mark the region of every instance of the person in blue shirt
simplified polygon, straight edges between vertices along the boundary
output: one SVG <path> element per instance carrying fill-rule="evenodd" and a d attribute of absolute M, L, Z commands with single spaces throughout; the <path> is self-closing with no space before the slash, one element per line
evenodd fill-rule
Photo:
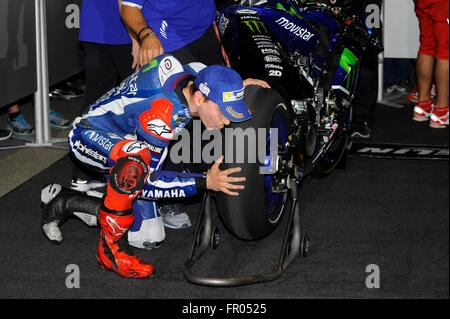
<path fill-rule="evenodd" d="M 139 57 L 139 66 L 143 65 L 158 55 L 169 52 L 175 56 L 184 64 L 195 62 L 200 62 L 206 65 L 222 64 L 222 58 L 220 44 L 216 36 L 213 25 L 216 14 L 216 8 L 213 0 L 195 0 L 191 1 L 179 0 L 152 1 L 147 0 L 121 0 L 121 16 L 125 24 L 140 44 Z"/>
<path fill-rule="evenodd" d="M 113 88 L 131 74 L 137 65 L 137 59 L 135 62 L 132 53 L 132 39 L 121 19 L 117 0 L 83 0 L 81 7 L 79 40 L 82 44 L 84 52 L 84 60 L 86 84 L 83 107 L 83 111 L 93 103 L 107 91 Z"/>
<path fill-rule="evenodd" d="M 128 244 L 140 248 L 156 245 L 165 239 L 164 227 L 155 202 L 158 198 L 181 198 L 198 194 L 207 189 L 223 192 L 232 196 L 238 196 L 237 190 L 244 189 L 245 177 L 229 176 L 239 172 L 241 168 L 219 169 L 222 158 L 218 160 L 206 174 L 195 174 L 166 171 L 161 168 L 168 154 L 168 144 L 194 117 L 198 117 L 208 129 L 221 129 L 232 121 L 239 122 L 245 121 L 253 117 L 243 101 L 244 85 L 259 84 L 267 87 L 266 82 L 250 79 L 243 81 L 238 73 L 228 67 L 217 65 L 206 67 L 200 64 L 182 65 L 174 56 L 166 54 L 157 57 L 127 78 L 122 84 L 108 92 L 92 105 L 86 113 L 74 121 L 74 127 L 69 136 L 69 142 L 72 153 L 83 164 L 109 174 L 106 195 L 103 199 L 94 199 L 81 193 L 66 189 L 56 184 L 50 184 L 41 191 L 41 199 L 44 205 L 42 220 L 42 230 L 49 240 L 56 243 L 63 242 L 59 226 L 71 216 L 76 216 L 89 225 L 100 224 L 101 230 L 97 259 L 104 269 L 111 270 L 122 276 L 139 278 L 151 276 L 154 268 L 136 257 L 126 253 L 120 240 L 128 231 Z"/>
<path fill-rule="evenodd" d="M 83 49 L 85 84 L 83 102 L 80 106 L 78 114 L 82 114 L 85 110 L 106 92 L 115 87 L 133 72 L 133 68 L 137 68 L 137 60 L 134 60 L 132 53 L 132 41 L 136 42 L 129 34 L 121 19 L 117 0 L 83 0 L 81 6 L 79 40 Z M 101 176 L 83 167 L 72 157 L 71 169 L 72 171 L 72 189 L 81 190 L 88 185 L 90 187 L 103 185 Z"/>

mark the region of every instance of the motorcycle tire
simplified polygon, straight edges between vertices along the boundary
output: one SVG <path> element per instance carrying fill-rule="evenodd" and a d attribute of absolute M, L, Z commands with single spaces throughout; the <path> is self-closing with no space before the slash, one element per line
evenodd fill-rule
<path fill-rule="evenodd" d="M 246 176 L 245 189 L 238 191 L 240 196 L 230 196 L 220 192 L 216 194 L 216 204 L 219 216 L 227 230 L 239 239 L 246 240 L 258 240 L 270 234 L 280 222 L 287 199 L 287 192 L 282 194 L 272 193 L 271 184 L 272 175 L 260 173 L 260 168 L 266 163 L 261 163 L 257 158 L 256 163 L 250 163 L 249 155 L 246 150 L 243 163 L 230 162 L 221 164 L 221 169 L 236 167 L 241 167 L 242 171 L 235 176 Z M 292 132 L 293 120 L 292 109 L 274 89 L 267 89 L 257 86 L 248 86 L 245 91 L 244 99 L 254 118 L 242 123 L 232 123 L 229 128 L 255 129 L 257 137 L 264 132 L 268 138 L 269 127 L 278 127 L 278 144 L 284 146 L 287 138 Z M 254 145 L 249 145 L 249 141 L 245 138 L 243 150 L 254 149 Z M 225 150 L 230 142 L 224 139 Z M 236 148 L 233 144 L 234 151 L 236 155 Z M 262 127 L 266 130 L 257 130 Z"/>

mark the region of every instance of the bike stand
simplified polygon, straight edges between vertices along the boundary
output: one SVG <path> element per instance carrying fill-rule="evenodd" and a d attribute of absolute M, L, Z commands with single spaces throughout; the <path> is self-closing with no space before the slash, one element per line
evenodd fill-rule
<path fill-rule="evenodd" d="M 287 269 L 301 250 L 302 256 L 306 256 L 309 246 L 309 240 L 306 235 L 302 236 L 301 231 L 299 202 L 298 197 L 298 186 L 295 180 L 291 179 L 289 188 L 292 198 L 292 206 L 289 213 L 280 254 L 279 262 L 274 272 L 270 273 L 258 274 L 239 277 L 230 277 L 226 278 L 197 276 L 192 273 L 192 268 L 207 250 L 209 246 L 214 244 L 217 239 L 217 233 L 212 231 L 212 218 L 210 193 L 208 191 L 204 196 L 196 223 L 194 236 L 192 241 L 188 260 L 184 263 L 184 276 L 189 282 L 200 285 L 222 287 L 231 287 L 248 285 L 272 281 L 278 279 Z"/>

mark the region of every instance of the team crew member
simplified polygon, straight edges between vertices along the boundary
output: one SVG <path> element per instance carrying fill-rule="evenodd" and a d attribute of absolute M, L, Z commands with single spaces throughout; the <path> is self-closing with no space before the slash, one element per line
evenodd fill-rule
<path fill-rule="evenodd" d="M 129 34 L 121 20 L 117 1 L 105 0 L 83 0 L 81 7 L 79 40 L 83 47 L 86 84 L 83 107 L 84 108 L 80 114 L 85 110 L 106 92 L 115 87 L 133 72 L 132 67 L 137 65 L 133 65 L 132 46 L 132 41 Z"/>
<path fill-rule="evenodd" d="M 419 20 L 420 34 L 420 47 L 416 65 L 419 99 L 419 103 L 415 106 L 413 118 L 416 121 L 429 121 L 431 128 L 445 128 L 449 123 L 449 0 L 415 0 L 415 7 L 416 14 Z M 433 70 L 436 84 L 437 98 L 436 102 L 433 101 L 430 94 L 433 80 Z"/>
<path fill-rule="evenodd" d="M 179 0 L 152 1 L 147 0 L 122 0 L 121 15 L 124 22 L 140 42 L 139 61 L 141 66 L 160 54 L 171 52 L 181 63 L 186 64 L 193 62 L 200 62 L 206 65 L 221 64 L 221 48 L 215 33 L 213 25 L 216 13 L 214 0 L 195 0 L 191 1 Z"/>
<path fill-rule="evenodd" d="M 240 122 L 249 119 L 251 115 L 243 100 L 244 84 L 239 74 L 227 67 L 216 65 L 201 69 L 198 73 L 193 66 L 184 66 L 171 55 L 162 55 L 153 60 L 131 76 L 115 89 L 109 92 L 90 107 L 89 112 L 74 121 L 74 127 L 69 136 L 69 141 L 73 155 L 88 166 L 110 172 L 106 196 L 102 201 L 74 191 L 67 190 L 58 185 L 52 184 L 43 189 L 41 197 L 44 204 L 42 227 L 44 234 L 51 240 L 59 243 L 63 240 L 58 227 L 73 214 L 94 226 L 98 217 L 101 232 L 97 258 L 101 266 L 126 277 L 148 277 L 152 272 L 154 267 L 133 256 L 125 253 L 120 240 L 128 230 L 128 242 L 133 246 L 141 248 L 159 244 L 165 237 L 164 228 L 154 201 L 161 196 L 170 198 L 194 195 L 206 189 L 225 192 L 230 195 L 239 195 L 236 191 L 243 188 L 244 177 L 233 177 L 228 175 L 239 172 L 240 167 L 221 171 L 219 167 L 220 160 L 205 174 L 191 174 L 171 172 L 160 170 L 166 157 L 169 141 L 188 124 L 193 116 L 198 117 L 207 128 L 221 129 L 232 121 Z M 260 84 L 258 80 L 249 80 L 246 84 Z"/>

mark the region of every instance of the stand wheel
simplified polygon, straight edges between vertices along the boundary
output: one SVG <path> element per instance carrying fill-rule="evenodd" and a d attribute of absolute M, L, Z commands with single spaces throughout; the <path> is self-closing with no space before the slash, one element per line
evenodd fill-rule
<path fill-rule="evenodd" d="M 306 257 L 308 254 L 310 247 L 310 240 L 308 236 L 307 235 L 303 235 L 301 239 L 300 246 L 300 250 L 299 250 L 302 257 Z"/>
<path fill-rule="evenodd" d="M 216 227 L 214 227 L 211 234 L 210 243 L 210 247 L 213 249 L 217 249 L 219 246 L 221 242 L 221 235 L 219 229 Z"/>

